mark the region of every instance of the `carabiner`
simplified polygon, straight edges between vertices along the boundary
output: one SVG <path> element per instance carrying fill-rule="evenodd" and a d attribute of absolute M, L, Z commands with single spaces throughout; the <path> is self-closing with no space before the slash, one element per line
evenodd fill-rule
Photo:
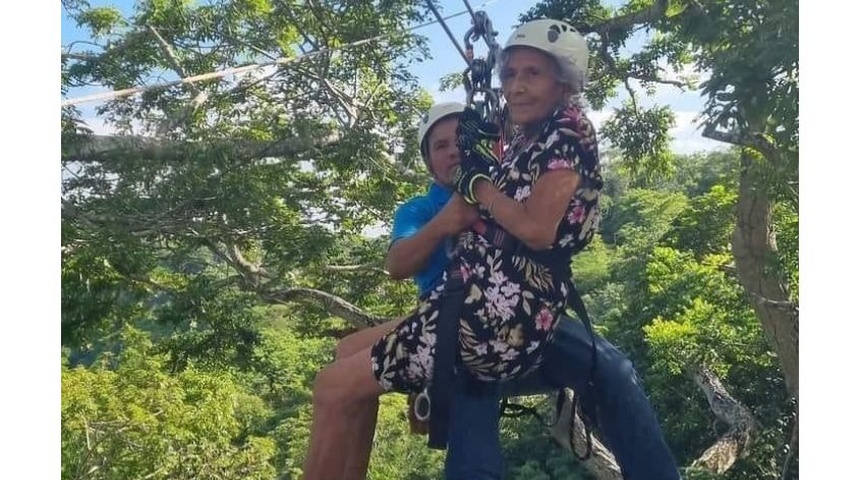
<path fill-rule="evenodd" d="M 428 388 L 426 388 L 415 398 L 413 409 L 416 419 L 420 421 L 425 422 L 429 420 L 431 411 L 431 400 L 428 392 Z"/>

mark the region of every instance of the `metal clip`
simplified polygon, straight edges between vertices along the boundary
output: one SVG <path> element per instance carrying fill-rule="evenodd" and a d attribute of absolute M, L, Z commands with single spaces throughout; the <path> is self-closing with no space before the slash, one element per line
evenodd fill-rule
<path fill-rule="evenodd" d="M 431 408 L 431 400 L 428 392 L 428 388 L 425 388 L 416 398 L 413 409 L 416 419 L 423 422 L 429 421 Z"/>
<path fill-rule="evenodd" d="M 472 24 L 464 36 L 464 42 L 465 50 L 457 43 L 450 30 L 431 0 L 427 0 L 427 4 L 467 64 L 467 67 L 463 73 L 463 84 L 466 91 L 466 105 L 479 111 L 485 121 L 494 121 L 500 118 L 499 103 L 499 89 L 492 88 L 492 73 L 496 67 L 500 49 L 495 39 L 498 32 L 494 30 L 492 22 L 484 10 L 473 11 L 468 0 L 463 1 L 472 19 Z M 481 39 L 486 43 L 488 50 L 486 59 L 475 58 L 473 42 Z M 481 93 L 481 100 L 475 100 L 475 93 Z"/>

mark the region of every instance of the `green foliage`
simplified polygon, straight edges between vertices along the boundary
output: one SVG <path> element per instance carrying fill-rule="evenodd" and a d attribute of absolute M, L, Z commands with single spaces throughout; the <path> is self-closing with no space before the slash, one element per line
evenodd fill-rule
<path fill-rule="evenodd" d="M 391 479 L 428 480 L 442 478 L 444 452 L 427 448 L 426 437 L 409 434 L 406 412 L 406 397 L 402 395 L 386 395 L 381 398 L 376 435 L 374 439 L 375 448 L 371 455 L 371 465 L 368 475 L 368 479 Z"/>
<path fill-rule="evenodd" d="M 670 138 L 667 131 L 675 124 L 674 114 L 668 106 L 655 107 L 648 109 L 638 109 L 634 103 L 627 102 L 619 109 L 615 109 L 612 117 L 603 124 L 601 134 L 611 139 L 612 143 L 624 152 L 623 166 L 631 170 L 634 175 L 639 174 L 643 175 L 646 181 L 670 174 L 672 156 L 669 147 Z"/>
<path fill-rule="evenodd" d="M 604 213 L 604 217 L 601 223 L 601 234 L 605 242 L 621 247 L 632 256 L 641 257 L 642 252 L 646 252 L 666 235 L 675 219 L 687 206 L 688 200 L 683 194 L 640 189 L 630 189 L 624 197 L 615 201 L 612 209 Z"/>
<path fill-rule="evenodd" d="M 455 90 L 463 86 L 464 79 L 463 76 L 463 72 L 454 72 L 445 75 L 440 78 L 440 91 L 448 91 Z"/>
<path fill-rule="evenodd" d="M 649 182 L 636 184 L 644 188 L 658 190 L 681 191 L 691 198 L 697 197 L 706 193 L 719 184 L 729 191 L 737 191 L 737 167 L 741 152 L 737 149 L 731 149 L 685 155 L 677 155 L 672 158 L 672 175 Z"/>
<path fill-rule="evenodd" d="M 705 255 L 728 252 L 731 240 L 730 235 L 735 222 L 737 194 L 727 191 L 723 185 L 715 185 L 710 191 L 698 197 L 692 199 L 689 206 L 676 220 L 669 238 L 670 243 L 691 251 L 699 258 Z"/>
<path fill-rule="evenodd" d="M 115 28 L 123 25 L 123 20 L 121 12 L 118 8 L 111 6 L 97 7 L 91 8 L 83 12 L 77 19 L 79 27 L 85 26 L 90 28 L 95 39 L 112 33 Z"/>
<path fill-rule="evenodd" d="M 777 248 L 777 258 L 771 258 L 771 268 L 777 272 L 787 286 L 789 291 L 793 293 L 792 300 L 797 302 L 800 289 L 799 284 L 799 212 L 789 204 L 781 203 L 776 206 L 774 213 L 774 226 Z"/>
<path fill-rule="evenodd" d="M 270 461 L 276 449 L 273 440 L 247 433 L 271 412 L 259 398 L 236 383 L 229 372 L 209 372 L 189 368 L 174 376 L 164 370 L 166 357 L 156 353 L 146 335 L 129 327 L 122 332 L 123 350 L 116 358 L 105 356 L 91 368 L 63 366 L 62 375 L 62 478 L 126 479 L 131 478 L 186 479 L 237 477 L 269 480 L 275 473 Z"/>
<path fill-rule="evenodd" d="M 613 253 L 598 235 L 584 251 L 574 257 L 572 264 L 572 270 L 575 275 L 575 280 L 577 288 L 585 292 L 589 292 L 595 289 L 599 286 L 606 284 L 610 277 L 610 269 L 614 259 Z"/>
<path fill-rule="evenodd" d="M 584 480 L 593 478 L 584 467 L 573 455 L 559 446 L 546 432 L 546 427 L 531 416 L 514 418 L 503 418 L 500 423 L 500 434 L 508 467 L 506 478 L 513 480 L 540 479 L 567 479 Z M 554 405 L 546 399 L 551 397 L 538 396 L 517 398 L 517 402 L 537 409 L 544 418 L 550 418 Z"/>

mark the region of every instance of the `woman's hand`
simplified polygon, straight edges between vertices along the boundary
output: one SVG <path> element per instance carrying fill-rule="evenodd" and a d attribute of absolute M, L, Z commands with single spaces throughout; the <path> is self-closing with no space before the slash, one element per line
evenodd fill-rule
<path fill-rule="evenodd" d="M 491 172 L 498 165 L 499 161 L 494 152 L 495 142 L 500 141 L 500 128 L 496 125 L 482 120 L 479 113 L 473 109 L 468 108 L 460 114 L 457 130 L 457 144 L 461 154 L 461 163 L 454 171 L 452 175 L 452 184 L 455 190 L 463 195 L 466 201 L 471 204 L 476 204 L 475 189 L 480 180 L 491 182 Z"/>

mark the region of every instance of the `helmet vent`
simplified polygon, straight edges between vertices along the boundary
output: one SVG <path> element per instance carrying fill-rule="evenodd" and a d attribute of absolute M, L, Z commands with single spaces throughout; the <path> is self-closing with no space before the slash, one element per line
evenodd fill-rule
<path fill-rule="evenodd" d="M 560 29 L 558 25 L 553 25 L 549 27 L 547 34 L 547 40 L 551 43 L 555 43 L 559 39 L 560 33 Z"/>

